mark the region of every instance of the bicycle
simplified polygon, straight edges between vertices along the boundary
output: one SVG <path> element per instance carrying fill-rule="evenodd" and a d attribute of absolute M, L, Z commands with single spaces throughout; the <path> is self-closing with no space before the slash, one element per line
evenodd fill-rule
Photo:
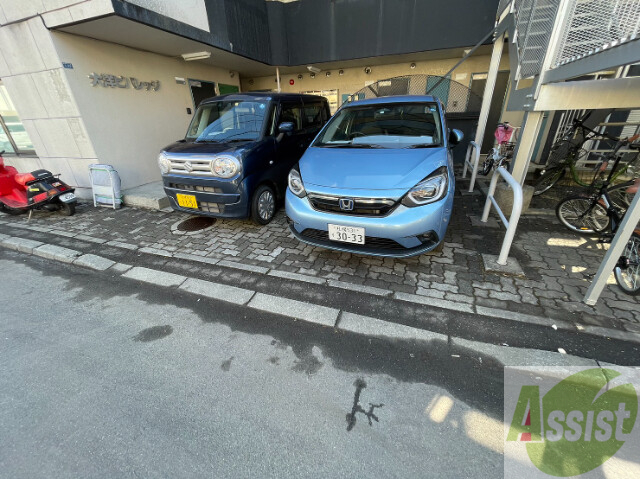
<path fill-rule="evenodd" d="M 499 123 L 494 135 L 498 143 L 498 147 L 490 150 L 483 163 L 480 173 L 485 176 L 489 174 L 493 168 L 503 167 L 509 171 L 510 163 L 512 158 L 517 140 L 517 133 L 520 127 L 511 127 L 507 121 L 503 123 Z"/>
<path fill-rule="evenodd" d="M 572 231 L 583 234 L 602 233 L 609 227 L 609 232 L 600 236 L 599 242 L 610 242 L 614 236 L 630 203 L 622 206 L 613 199 L 610 192 L 624 189 L 625 193 L 632 195 L 637 193 L 640 183 L 640 178 L 613 187 L 609 186 L 613 176 L 622 156 L 616 154 L 613 168 L 603 183 L 598 192 L 589 196 L 583 195 L 577 195 L 566 198 L 559 203 L 556 209 L 556 213 L 560 221 Z M 626 293 L 632 295 L 640 294 L 640 228 L 637 228 L 628 242 L 614 269 L 614 276 L 620 288 Z M 622 146 L 628 145 L 632 149 L 640 151 L 640 143 L 632 143 L 640 138 L 639 134 L 626 140 L 620 140 L 610 156 L 614 155 Z M 601 169 L 602 173 L 606 168 L 608 161 L 604 160 Z"/>
<path fill-rule="evenodd" d="M 548 166 L 541 170 L 540 175 L 534 183 L 534 196 L 540 195 L 548 191 L 564 178 L 568 167 L 573 181 L 580 186 L 594 186 L 593 183 L 588 183 L 582 179 L 576 167 L 577 163 L 588 156 L 589 152 L 582 148 L 587 141 L 598 140 L 613 141 L 617 142 L 619 139 L 597 131 L 585 126 L 583 122 L 587 119 L 590 112 L 581 119 L 576 119 L 568 133 L 552 147 L 548 162 Z M 611 182 L 627 171 L 628 164 L 616 171 Z"/>
<path fill-rule="evenodd" d="M 640 294 L 640 228 L 637 228 L 628 242 L 623 253 L 614 269 L 614 276 L 620 288 L 629 295 L 636 295 Z"/>

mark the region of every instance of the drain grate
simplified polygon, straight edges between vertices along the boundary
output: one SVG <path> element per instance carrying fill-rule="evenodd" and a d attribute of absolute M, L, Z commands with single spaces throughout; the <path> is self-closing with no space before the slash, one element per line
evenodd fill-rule
<path fill-rule="evenodd" d="M 216 218 L 204 217 L 193 217 L 180 222 L 177 226 L 176 230 L 183 232 L 193 232 L 202 230 L 207 228 L 211 226 L 216 222 Z"/>

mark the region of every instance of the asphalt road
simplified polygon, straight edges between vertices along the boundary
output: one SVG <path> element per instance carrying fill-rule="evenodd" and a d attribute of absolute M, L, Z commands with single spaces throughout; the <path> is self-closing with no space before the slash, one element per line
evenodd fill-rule
<path fill-rule="evenodd" d="M 502 371 L 463 357 L 452 358 L 442 345 L 393 342 L 351 335 L 215 301 L 197 300 L 117 278 L 12 252 L 0 251 L 0 270 L 5 281 L 0 290 L 0 478 L 115 477 L 492 477 L 502 476 Z"/>

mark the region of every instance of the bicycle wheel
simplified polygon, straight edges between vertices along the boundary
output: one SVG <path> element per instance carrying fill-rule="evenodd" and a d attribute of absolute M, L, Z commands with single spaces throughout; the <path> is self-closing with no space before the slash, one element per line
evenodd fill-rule
<path fill-rule="evenodd" d="M 615 279 L 620 288 L 626 293 L 630 295 L 636 295 L 640 294 L 640 235 L 634 233 L 628 242 L 618 265 L 614 270 Z"/>
<path fill-rule="evenodd" d="M 484 161 L 482 167 L 481 174 L 485 176 L 489 174 L 493 166 L 493 162 L 494 162 L 493 158 L 489 155 Z"/>
<path fill-rule="evenodd" d="M 583 196 L 574 196 L 563 199 L 558 205 L 556 209 L 556 214 L 561 223 L 571 230 L 581 234 L 590 234 L 602 232 L 608 227 L 610 220 L 606 209 L 592 198 Z"/>
<path fill-rule="evenodd" d="M 536 196 L 540 195 L 544 193 L 550 189 L 559 181 L 563 178 L 565 174 L 565 170 L 564 166 L 556 166 L 548 169 L 544 171 L 540 177 L 533 183 L 534 191 L 533 195 Z"/>
<path fill-rule="evenodd" d="M 612 203 L 619 208 L 624 212 L 630 205 L 636 193 L 630 193 L 626 191 L 634 184 L 633 180 L 628 182 L 622 183 L 608 188 L 608 193 Z"/>

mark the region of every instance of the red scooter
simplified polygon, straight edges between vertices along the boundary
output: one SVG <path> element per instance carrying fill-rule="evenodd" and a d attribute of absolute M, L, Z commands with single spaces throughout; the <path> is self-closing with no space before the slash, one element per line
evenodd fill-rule
<path fill-rule="evenodd" d="M 32 211 L 36 209 L 44 209 L 50 211 L 59 211 L 66 216 L 74 215 L 77 201 L 73 188 L 61 181 L 57 176 L 46 170 L 37 170 L 30 173 L 18 173 L 14 167 L 4 165 L 4 161 L 2 157 L 3 151 L 0 155 L 0 209 L 8 214 L 15 215 L 27 212 L 31 215 Z"/>

